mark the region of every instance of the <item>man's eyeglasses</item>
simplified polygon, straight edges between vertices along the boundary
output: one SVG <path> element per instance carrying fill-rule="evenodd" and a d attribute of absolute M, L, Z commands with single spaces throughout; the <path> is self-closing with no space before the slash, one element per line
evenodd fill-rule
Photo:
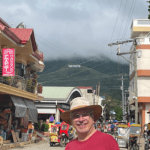
<path fill-rule="evenodd" d="M 92 115 L 92 113 L 84 113 L 82 114 L 72 114 L 70 115 L 72 119 L 79 119 L 80 117 L 85 118 Z"/>

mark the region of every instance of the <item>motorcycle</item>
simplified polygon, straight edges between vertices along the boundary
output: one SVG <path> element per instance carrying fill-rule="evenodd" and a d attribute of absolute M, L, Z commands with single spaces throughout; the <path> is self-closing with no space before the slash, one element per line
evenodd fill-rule
<path fill-rule="evenodd" d="M 150 131 L 148 129 L 144 132 L 145 144 L 144 149 L 147 150 L 149 150 L 150 148 Z"/>
<path fill-rule="evenodd" d="M 144 149 L 147 150 L 149 150 L 150 148 L 150 136 L 146 136 L 145 139 L 145 145 Z"/>
<path fill-rule="evenodd" d="M 111 128 L 111 135 L 114 135 L 114 128 Z"/>

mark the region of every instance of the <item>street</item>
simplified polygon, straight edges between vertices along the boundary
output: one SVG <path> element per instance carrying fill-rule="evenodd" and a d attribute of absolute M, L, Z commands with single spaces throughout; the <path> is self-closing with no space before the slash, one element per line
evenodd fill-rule
<path fill-rule="evenodd" d="M 26 150 L 49 150 L 47 149 L 54 150 L 63 150 L 66 148 L 62 148 L 62 147 L 58 145 L 51 147 L 49 145 L 48 141 L 40 141 L 39 143 L 35 143 L 26 145 L 22 147 L 12 148 L 14 149 L 8 149 L 11 150 L 21 150 L 19 149 Z M 144 150 L 144 139 L 140 139 L 140 143 L 142 143 L 138 145 L 140 145 L 140 150 Z M 120 148 L 120 150 L 128 150 L 125 148 Z"/>

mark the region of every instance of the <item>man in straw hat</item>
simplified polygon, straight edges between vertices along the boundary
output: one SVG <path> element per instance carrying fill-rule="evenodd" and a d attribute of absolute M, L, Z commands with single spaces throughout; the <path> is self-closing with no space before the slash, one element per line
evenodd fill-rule
<path fill-rule="evenodd" d="M 66 147 L 65 150 L 99 150 L 97 149 L 104 150 L 119 150 L 118 144 L 112 136 L 101 132 L 95 129 L 93 124 L 101 115 L 102 110 L 101 106 L 97 105 L 90 105 L 89 100 L 83 97 L 78 97 L 74 99 L 73 99 L 70 104 L 70 110 L 62 113 L 60 117 L 61 117 L 62 120 L 71 125 L 76 129 L 78 137 L 69 142 Z"/>

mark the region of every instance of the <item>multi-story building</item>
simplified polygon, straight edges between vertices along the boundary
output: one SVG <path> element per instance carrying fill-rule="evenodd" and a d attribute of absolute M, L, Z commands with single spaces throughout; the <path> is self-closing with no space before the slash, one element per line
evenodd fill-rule
<path fill-rule="evenodd" d="M 95 102 L 95 93 L 94 95 L 92 87 L 78 87 L 80 90 L 83 96 L 83 97 L 87 98 L 90 102 L 90 105 L 93 105 Z"/>
<path fill-rule="evenodd" d="M 42 72 L 45 66 L 44 67 L 43 58 L 43 53 L 39 51 L 36 42 L 34 34 L 34 30 L 32 29 L 25 28 L 23 24 L 19 24 L 16 28 L 13 28 L 9 25 L 2 19 L 0 17 L 0 115 L 5 112 L 9 112 L 11 114 L 7 116 L 7 124 L 12 125 L 14 120 L 17 120 L 18 124 L 18 125 L 22 125 L 26 126 L 29 119 L 33 122 L 37 122 L 37 110 L 34 104 L 35 99 L 36 100 L 43 100 L 43 98 L 40 94 L 42 91 L 42 87 L 37 81 L 37 76 L 36 72 Z M 7 48 L 8 50 L 11 48 L 15 49 L 15 76 L 3 76 L 2 73 L 3 67 L 2 60 L 3 56 L 2 54 L 3 48 Z"/>
<path fill-rule="evenodd" d="M 150 106 L 150 33 L 150 20 L 144 19 L 134 19 L 131 26 L 131 38 L 136 40 L 134 41 L 130 50 L 131 52 L 136 51 L 136 53 L 132 53 L 130 56 L 130 66 L 129 73 L 130 77 L 129 88 L 129 100 L 130 106 L 132 109 L 131 114 L 131 118 L 135 119 L 134 118 L 135 108 L 135 99 L 137 96 L 138 106 L 138 122 L 142 124 L 142 126 L 150 121 L 150 115 L 146 112 L 149 112 Z M 135 73 L 137 73 L 136 77 L 135 74 Z M 138 86 L 137 87 L 137 88 L 134 87 Z"/>

